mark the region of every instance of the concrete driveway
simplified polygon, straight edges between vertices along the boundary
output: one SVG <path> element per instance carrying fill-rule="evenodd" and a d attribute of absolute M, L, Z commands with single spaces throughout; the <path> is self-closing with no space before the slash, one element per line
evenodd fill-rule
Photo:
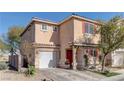
<path fill-rule="evenodd" d="M 41 74 L 45 76 L 48 80 L 61 81 L 86 81 L 84 80 L 89 81 L 91 81 L 96 80 L 94 81 L 99 80 L 100 80 L 104 78 L 105 78 L 105 76 L 98 74 L 88 71 L 84 70 L 84 71 L 73 70 L 69 70 L 56 68 L 54 69 L 42 69 L 40 70 Z"/>
<path fill-rule="evenodd" d="M 30 77 L 26 77 L 24 73 L 19 73 L 16 71 L 10 70 L 6 70 L 0 71 L 0 80 L 2 80 L 7 81 L 5 80 L 14 81 L 43 81 L 44 79 L 48 80 L 59 81 L 91 81 L 96 80 L 94 81 L 104 79 L 105 77 L 99 74 L 94 73 L 89 71 L 83 70 L 85 71 L 72 70 L 62 69 L 56 68 L 54 69 L 44 69 L 38 70 L 36 74 L 34 76 Z"/>

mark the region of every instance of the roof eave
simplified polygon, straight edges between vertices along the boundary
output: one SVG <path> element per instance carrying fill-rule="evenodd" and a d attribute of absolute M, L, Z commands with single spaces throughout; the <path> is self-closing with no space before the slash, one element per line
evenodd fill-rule
<path fill-rule="evenodd" d="M 48 23 L 49 24 L 58 25 L 58 23 L 49 21 L 42 20 L 34 17 L 32 20 L 38 22 Z"/>
<path fill-rule="evenodd" d="M 22 37 L 24 33 L 25 33 L 27 29 L 33 22 L 33 20 L 31 20 L 27 26 L 26 26 L 24 30 L 20 35 L 20 37 Z"/>
<path fill-rule="evenodd" d="M 42 20 L 36 17 L 32 18 L 31 22 L 28 24 L 24 30 L 24 32 L 19 36 L 23 36 L 23 35 L 26 31 L 29 26 L 34 22 L 40 22 L 43 23 L 41 22 L 54 25 L 60 25 L 66 21 L 70 20 L 72 18 L 76 18 L 80 19 L 94 23 L 98 24 L 99 25 L 103 25 L 98 22 L 97 21 L 86 18 L 75 15 L 72 15 L 68 17 L 62 21 L 58 23 L 47 21 Z"/>
<path fill-rule="evenodd" d="M 66 21 L 70 20 L 72 18 L 76 18 L 80 19 L 94 23 L 101 25 L 99 22 L 94 20 L 82 17 L 74 15 L 68 17 L 62 21 L 58 23 L 60 25 Z"/>
<path fill-rule="evenodd" d="M 48 23 L 49 24 L 58 25 L 58 23 L 52 22 L 41 20 L 37 18 L 33 18 L 31 21 L 30 23 L 29 21 L 29 23 L 25 28 L 22 34 L 20 34 L 20 36 L 24 36 L 23 35 L 26 31 L 29 26 L 34 22 L 35 22 Z"/>

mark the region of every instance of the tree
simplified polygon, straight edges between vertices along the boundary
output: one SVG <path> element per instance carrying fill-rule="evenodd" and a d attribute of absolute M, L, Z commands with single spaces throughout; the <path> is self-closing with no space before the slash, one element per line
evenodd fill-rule
<path fill-rule="evenodd" d="M 89 34 L 85 33 L 80 37 L 73 42 L 76 44 L 94 44 L 94 38 L 98 36 L 98 34 L 95 30 L 92 34 Z M 87 67 L 88 64 L 90 62 L 88 61 L 90 57 L 91 59 L 91 56 L 87 53 L 86 52 L 83 56 L 84 60 L 88 62 L 85 62 Z M 96 67 L 96 58 L 93 54 L 92 56 L 94 64 L 94 67 Z M 78 46 L 76 50 L 77 51 L 79 47 L 81 47 L 85 49 L 84 46 Z M 92 47 L 92 49 L 96 49 L 97 48 L 97 44 L 96 43 L 96 47 Z M 77 53 L 76 52 L 76 54 L 77 54 Z"/>
<path fill-rule="evenodd" d="M 110 20 L 106 22 L 103 22 L 101 26 L 98 31 L 100 32 L 101 38 L 99 46 L 99 48 L 102 54 L 102 67 L 101 71 L 104 71 L 105 63 L 105 59 L 107 55 L 113 51 L 115 51 L 117 49 L 121 48 L 124 42 L 124 20 L 121 20 L 123 19 L 119 16 L 115 16 L 117 17 L 114 17 Z"/>
<path fill-rule="evenodd" d="M 13 26 L 11 27 L 10 27 L 6 36 L 4 36 L 4 39 L 6 43 L 11 51 L 12 52 L 16 52 L 17 49 L 19 49 L 19 47 L 21 40 L 20 35 L 24 30 L 24 28 L 20 26 Z"/>
<path fill-rule="evenodd" d="M 25 56 L 25 60 L 26 59 L 29 64 L 32 60 L 30 57 L 31 57 L 33 51 L 33 47 L 32 43 L 26 42 L 28 41 L 23 41 L 22 43 L 21 41 L 20 50 L 21 54 L 24 58 Z"/>
<path fill-rule="evenodd" d="M 8 50 L 8 47 L 6 43 L 4 43 L 4 42 L 0 37 L 0 54 L 7 52 L 5 51 Z"/>
<path fill-rule="evenodd" d="M 4 44 L 2 40 L 0 38 L 0 50 L 3 51 L 4 51 Z"/>

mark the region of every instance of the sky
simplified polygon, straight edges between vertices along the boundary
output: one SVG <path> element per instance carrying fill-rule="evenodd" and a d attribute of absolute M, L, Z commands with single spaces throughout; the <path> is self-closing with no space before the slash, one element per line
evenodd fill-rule
<path fill-rule="evenodd" d="M 58 22 L 71 15 L 73 13 L 71 12 L 0 12 L 0 35 L 7 33 L 8 29 L 9 28 L 13 26 L 24 26 L 24 27 L 31 21 L 32 17 L 38 17 L 38 18 L 50 20 L 54 22 Z M 96 19 L 107 20 L 111 19 L 113 17 L 118 15 L 123 16 L 124 16 L 124 12 L 73 12 L 81 16 L 85 16 L 84 17 L 96 20 Z"/>

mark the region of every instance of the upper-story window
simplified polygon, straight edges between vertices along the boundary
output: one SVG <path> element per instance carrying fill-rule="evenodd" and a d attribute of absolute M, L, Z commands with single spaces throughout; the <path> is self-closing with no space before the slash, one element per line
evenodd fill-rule
<path fill-rule="evenodd" d="M 42 24 L 41 26 L 41 30 L 44 31 L 48 31 L 48 25 L 46 24 Z"/>
<path fill-rule="evenodd" d="M 53 31 L 56 31 L 54 32 L 58 31 L 58 27 L 57 26 L 53 26 Z"/>
<path fill-rule="evenodd" d="M 85 23 L 85 33 L 93 34 L 94 32 L 94 25 L 89 23 Z"/>

